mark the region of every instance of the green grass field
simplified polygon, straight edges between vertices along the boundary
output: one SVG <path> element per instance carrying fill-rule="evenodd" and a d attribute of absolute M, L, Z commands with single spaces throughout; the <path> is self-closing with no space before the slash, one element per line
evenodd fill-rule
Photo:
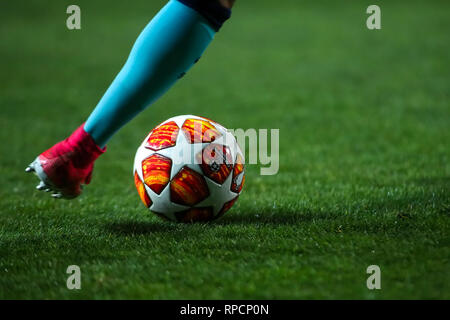
<path fill-rule="evenodd" d="M 378 1 L 382 11 L 382 30 L 370 31 L 365 26 L 367 1 L 237 1 L 232 20 L 220 31 L 202 59 L 171 91 L 117 134 L 108 145 L 109 151 L 97 161 L 93 181 L 79 200 L 57 201 L 34 189 L 37 179 L 22 172 L 36 155 L 73 131 L 89 114 L 125 60 L 135 38 L 164 2 L 143 0 L 130 2 L 76 0 L 82 11 L 82 30 L 70 31 L 65 27 L 67 1 L 19 1 L 0 1 L 0 153 L 0 299 L 184 299 L 386 299 L 450 299 L 450 129 L 449 1 Z M 161 121 L 181 113 L 207 116 L 230 128 L 280 128 L 280 172 L 275 176 L 260 176 L 258 164 L 246 166 L 246 186 L 237 204 L 221 219 L 209 224 L 176 224 L 164 222 L 146 211 L 135 190 L 132 172 L 134 153 L 146 134 Z M 81 266 L 83 289 L 71 291 L 66 288 L 66 267 L 73 264 Z M 381 266 L 382 290 L 366 289 L 366 267 L 373 264 Z"/>

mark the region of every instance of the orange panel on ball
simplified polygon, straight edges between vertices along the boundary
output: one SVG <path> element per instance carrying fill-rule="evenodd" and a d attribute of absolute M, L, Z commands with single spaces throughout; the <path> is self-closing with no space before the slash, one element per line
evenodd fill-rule
<path fill-rule="evenodd" d="M 241 155 L 239 154 L 238 154 L 236 159 L 236 163 L 233 170 L 233 178 L 231 187 L 231 191 L 238 193 L 241 191 L 245 181 L 244 166 L 244 161 Z M 243 177 L 240 181 L 239 177 Z M 243 173 L 242 174 L 242 175 L 239 174 Z"/>
<path fill-rule="evenodd" d="M 141 200 L 147 206 L 145 207 L 149 207 L 152 205 L 152 201 L 151 200 L 146 192 L 145 187 L 143 183 L 136 172 L 134 177 L 135 179 L 135 185 Z"/>
<path fill-rule="evenodd" d="M 171 166 L 172 162 L 169 158 L 162 156 L 158 154 L 154 154 L 142 162 L 142 166 L 144 181 L 147 186 L 156 193 L 160 194 L 165 187 L 169 182 L 170 178 Z"/>
<path fill-rule="evenodd" d="M 224 183 L 224 182 L 232 171 L 233 167 L 232 155 L 228 147 L 221 145 L 215 144 L 211 144 L 206 147 L 197 156 L 198 159 L 203 172 L 207 177 L 220 184 Z"/>
<path fill-rule="evenodd" d="M 175 214 L 177 221 L 182 222 L 199 222 L 203 221 L 204 222 L 209 221 L 213 219 L 213 212 L 212 208 L 208 207 L 204 207 L 206 208 L 191 208 L 187 210 L 180 212 L 175 213 Z"/>
<path fill-rule="evenodd" d="M 148 139 L 145 147 L 157 151 L 169 147 L 175 146 L 179 129 L 178 125 L 173 121 L 169 121 L 171 122 L 164 123 L 155 129 L 154 129 L 152 133 Z"/>
<path fill-rule="evenodd" d="M 202 142 L 204 143 L 211 142 L 221 136 L 221 134 L 217 128 L 214 125 L 207 121 L 199 119 L 187 119 L 184 123 L 182 127 L 182 131 L 183 131 L 187 139 L 191 143 L 198 143 Z"/>
<path fill-rule="evenodd" d="M 209 191 L 208 186 L 203 176 L 200 174 L 187 167 L 183 167 L 172 180 L 170 184 L 171 194 L 171 200 L 177 204 L 186 205 L 195 205 L 209 196 Z"/>

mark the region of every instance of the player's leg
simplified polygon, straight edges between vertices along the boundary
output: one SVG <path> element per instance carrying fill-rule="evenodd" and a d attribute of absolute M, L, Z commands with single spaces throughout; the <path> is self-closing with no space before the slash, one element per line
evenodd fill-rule
<path fill-rule="evenodd" d="M 124 67 L 117 76 L 85 124 L 85 129 L 93 138 L 99 146 L 103 147 L 111 136 L 126 123 L 169 89 L 200 57 L 213 38 L 216 31 L 229 15 L 229 10 L 213 1 L 172 0 L 161 10 L 144 30 L 137 40 Z M 191 8 L 192 5 L 197 5 L 199 10 L 204 10 L 204 15 Z M 211 4 L 215 4 L 215 11 L 211 8 Z M 209 17 L 209 22 L 205 17 Z"/>
<path fill-rule="evenodd" d="M 56 191 L 53 196 L 71 198 L 81 194 L 81 184 L 89 184 L 94 160 L 106 150 L 105 145 L 108 140 L 116 131 L 164 93 L 197 61 L 223 23 L 231 15 L 232 0 L 171 0 L 150 22 L 138 38 L 126 63 L 85 123 L 78 128 L 69 138 L 57 144 L 39 156 L 27 169 L 36 173 L 41 180 L 38 190 Z"/>

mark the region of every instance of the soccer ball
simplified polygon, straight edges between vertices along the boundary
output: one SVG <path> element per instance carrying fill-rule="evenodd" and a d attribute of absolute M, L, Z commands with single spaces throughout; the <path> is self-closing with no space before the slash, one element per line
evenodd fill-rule
<path fill-rule="evenodd" d="M 137 150 L 134 162 L 134 181 L 141 200 L 148 209 L 163 219 L 181 222 L 209 221 L 219 217 L 229 210 L 239 197 L 245 180 L 244 171 L 244 157 L 234 137 L 229 130 L 216 122 L 206 118 L 192 115 L 184 115 L 171 118 L 160 124 L 149 133 Z"/>

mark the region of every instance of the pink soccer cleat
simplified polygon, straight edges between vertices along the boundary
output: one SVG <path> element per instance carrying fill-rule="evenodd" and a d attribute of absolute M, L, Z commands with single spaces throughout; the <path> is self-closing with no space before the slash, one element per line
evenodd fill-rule
<path fill-rule="evenodd" d="M 102 149 L 95 143 L 93 139 L 84 129 L 84 123 L 66 139 L 56 144 L 52 147 L 41 154 L 26 168 L 25 172 L 34 172 L 41 181 L 36 188 L 39 190 L 52 191 L 53 198 L 62 198 L 71 199 L 80 195 L 82 191 L 82 184 L 90 184 L 94 162 L 98 157 L 106 151 L 106 147 Z"/>

